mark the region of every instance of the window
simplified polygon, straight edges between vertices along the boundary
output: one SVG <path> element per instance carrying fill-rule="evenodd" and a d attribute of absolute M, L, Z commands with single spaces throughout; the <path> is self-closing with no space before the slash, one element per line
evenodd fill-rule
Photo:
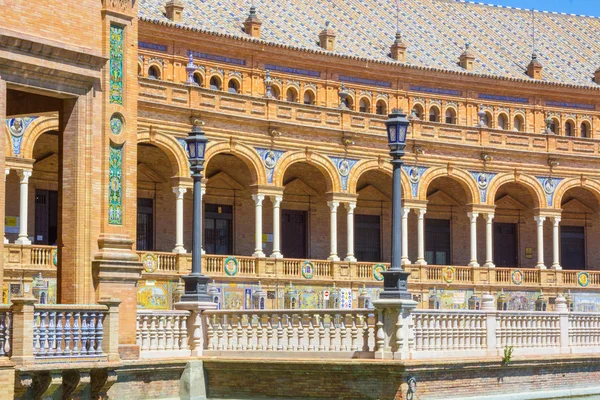
<path fill-rule="evenodd" d="M 424 112 L 423 108 L 420 104 L 416 104 L 413 108 L 413 114 L 419 119 L 423 119 L 423 116 Z"/>
<path fill-rule="evenodd" d="M 568 136 L 574 136 L 574 127 L 572 122 L 571 121 L 567 121 L 565 124 L 565 135 Z"/>
<path fill-rule="evenodd" d="M 492 121 L 492 117 L 490 113 L 489 112 L 485 112 L 485 116 L 484 116 L 482 121 L 485 127 L 490 127 L 490 121 Z"/>
<path fill-rule="evenodd" d="M 550 126 L 550 131 L 555 134 L 559 133 L 558 132 L 558 121 L 556 119 L 552 119 L 552 123 L 551 121 L 549 128 Z"/>
<path fill-rule="evenodd" d="M 233 214 L 233 206 L 229 205 L 211 204 L 205 204 L 204 230 L 205 236 L 204 238 L 205 242 L 204 248 L 207 254 L 212 254 L 227 255 L 232 254 L 233 248 L 233 232 L 232 228 Z"/>
<path fill-rule="evenodd" d="M 203 79 L 201 74 L 199 73 L 194 73 L 193 78 L 194 81 L 197 85 L 202 86 L 203 86 Z"/>
<path fill-rule="evenodd" d="M 221 88 L 221 82 L 219 78 L 215 76 L 212 76 L 210 80 L 210 89 L 215 90 L 220 90 Z"/>
<path fill-rule="evenodd" d="M 148 78 L 153 79 L 160 79 L 160 72 L 157 66 L 151 66 L 148 70 Z"/>
<path fill-rule="evenodd" d="M 239 86 L 240 88 L 238 81 L 234 79 L 230 79 L 228 83 L 228 92 L 236 94 L 239 93 Z"/>
<path fill-rule="evenodd" d="M 291 102 L 297 102 L 298 100 L 297 92 L 296 89 L 292 88 L 288 88 L 286 94 L 286 101 Z"/>
<path fill-rule="evenodd" d="M 580 135 L 582 138 L 586 138 L 590 137 L 590 130 L 589 125 L 585 122 L 583 122 L 580 127 Z"/>
<path fill-rule="evenodd" d="M 508 119 L 506 115 L 504 114 L 499 114 L 498 117 L 498 124 L 497 128 L 502 130 L 506 130 L 508 127 Z"/>
<path fill-rule="evenodd" d="M 275 85 L 272 85 L 271 87 L 271 91 L 273 98 L 277 99 L 281 99 L 280 94 L 281 93 L 279 87 Z"/>
<path fill-rule="evenodd" d="M 387 106 L 385 102 L 386 101 L 380 100 L 376 103 L 376 113 L 379 115 L 386 115 L 387 113 Z"/>
<path fill-rule="evenodd" d="M 154 250 L 153 246 L 154 234 L 154 208 L 153 199 L 149 198 L 137 198 L 137 220 L 136 243 L 136 249 L 142 251 Z"/>
<path fill-rule="evenodd" d="M 359 111 L 364 113 L 369 112 L 370 112 L 370 104 L 368 100 L 369 99 L 362 98 L 359 102 Z"/>
<path fill-rule="evenodd" d="M 315 100 L 315 98 L 314 93 L 310 90 L 306 90 L 304 93 L 304 104 L 310 105 L 314 104 Z"/>
<path fill-rule="evenodd" d="M 513 130 L 516 131 L 522 132 L 524 127 L 523 118 L 522 116 L 518 115 L 514 117 L 513 126 Z"/>
<path fill-rule="evenodd" d="M 445 117 L 445 123 L 448 124 L 455 124 L 456 122 L 456 113 L 454 109 L 453 108 L 449 108 L 446 110 Z"/>
<path fill-rule="evenodd" d="M 440 113 L 438 108 L 434 106 L 432 106 L 429 111 L 429 121 L 432 122 L 439 122 L 439 115 Z"/>
<path fill-rule="evenodd" d="M 436 219 L 425 219 L 425 256 L 426 260 L 429 265 L 447 265 L 451 263 L 450 252 L 450 220 Z"/>

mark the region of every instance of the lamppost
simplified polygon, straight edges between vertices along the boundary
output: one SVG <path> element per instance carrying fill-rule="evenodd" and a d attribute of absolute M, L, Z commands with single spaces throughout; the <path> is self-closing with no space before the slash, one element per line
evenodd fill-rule
<path fill-rule="evenodd" d="M 389 270 L 382 272 L 384 279 L 384 290 L 380 294 L 380 299 L 403 299 L 412 300 L 412 297 L 408 291 L 407 286 L 407 280 L 410 273 L 404 271 L 401 264 L 402 250 L 401 244 L 402 240 L 401 235 L 402 196 L 401 173 L 402 162 L 401 159 L 405 154 L 406 138 L 408 127 L 410 123 L 405 114 L 400 109 L 394 109 L 385 122 L 387 130 L 388 140 L 388 145 L 390 149 L 390 156 L 392 157 L 393 177 L 392 187 L 393 191 L 392 204 L 392 241 L 391 246 L 392 250 L 391 259 L 391 264 Z"/>
<path fill-rule="evenodd" d="M 192 249 L 192 273 L 182 277 L 185 284 L 185 292 L 181 299 L 184 302 L 211 302 L 207 289 L 209 278 L 202 274 L 202 253 L 201 249 L 202 243 L 202 195 L 201 180 L 203 176 L 206 146 L 208 141 L 201 128 L 202 122 L 199 118 L 192 118 L 192 129 L 186 140 L 188 156 L 193 179 L 193 229 L 192 236 L 193 240 Z"/>

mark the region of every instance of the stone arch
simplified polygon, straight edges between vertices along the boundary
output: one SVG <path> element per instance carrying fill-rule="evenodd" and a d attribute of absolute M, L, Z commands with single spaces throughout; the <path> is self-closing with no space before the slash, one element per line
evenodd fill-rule
<path fill-rule="evenodd" d="M 378 170 L 383 172 L 392 178 L 392 165 L 388 162 L 381 162 L 378 160 L 362 160 L 357 163 L 351 171 L 348 177 L 348 183 L 347 187 L 350 194 L 357 194 L 357 185 L 362 175 L 367 172 L 373 170 Z M 408 177 L 405 171 L 401 169 L 401 177 L 403 198 L 407 199 L 411 199 L 411 191 Z"/>
<path fill-rule="evenodd" d="M 590 190 L 592 192 L 600 199 L 600 183 L 596 181 L 590 179 L 579 177 L 574 178 L 566 179 L 560 182 L 555 190 L 553 205 L 553 208 L 557 209 L 561 209 L 562 205 L 562 200 L 567 191 L 573 188 L 579 187 Z"/>
<path fill-rule="evenodd" d="M 342 187 L 340 178 L 336 167 L 330 158 L 314 152 L 296 151 L 298 152 L 290 152 L 283 155 L 275 166 L 273 177 L 273 184 L 280 187 L 284 186 L 283 180 L 287 169 L 291 165 L 298 162 L 305 162 L 317 168 L 325 176 L 328 187 L 327 188 L 327 192 L 342 192 Z"/>
<path fill-rule="evenodd" d="M 163 64 L 157 60 L 155 59 L 151 59 L 148 63 L 147 67 L 146 68 L 146 76 L 149 77 L 150 75 L 149 71 L 153 67 L 157 69 L 159 74 L 158 75 L 157 79 L 160 80 L 164 79 L 164 71 Z"/>
<path fill-rule="evenodd" d="M 464 189 L 468 199 L 467 202 L 474 204 L 480 204 L 480 195 L 475 180 L 471 174 L 466 171 L 451 167 L 452 168 L 444 167 L 433 168 L 426 171 L 421 178 L 419 185 L 418 196 L 418 200 L 427 200 L 427 191 L 431 182 L 440 177 L 447 177 L 456 180 Z"/>
<path fill-rule="evenodd" d="M 215 143 L 209 143 L 206 151 L 205 162 L 206 166 L 214 156 L 224 153 L 228 153 L 236 156 L 246 164 L 252 176 L 252 181 L 258 185 L 267 185 L 268 183 L 265 169 L 263 161 L 257 152 L 252 148 L 243 144 L 228 142 L 219 142 Z"/>
<path fill-rule="evenodd" d="M 495 205 L 495 197 L 498 190 L 501 186 L 507 183 L 513 182 L 521 184 L 528 188 L 532 195 L 534 203 L 536 203 L 537 208 L 547 208 L 547 203 L 546 196 L 541 184 L 537 179 L 531 176 L 527 175 L 511 173 L 503 173 L 494 177 L 489 184 L 487 195 L 487 205 Z"/>
<path fill-rule="evenodd" d="M 52 115 L 50 116 L 41 116 L 37 118 L 28 126 L 27 130 L 23 135 L 23 139 L 21 145 L 21 157 L 30 159 L 33 158 L 33 151 L 36 142 L 41 135 L 49 131 L 59 131 L 59 120 L 58 115 Z M 11 143 L 10 135 L 7 128 L 8 137 L 7 146 L 7 154 L 13 157 L 12 151 L 13 151 Z"/>
<path fill-rule="evenodd" d="M 176 138 L 168 134 L 161 132 L 150 132 L 150 130 L 139 130 L 137 137 L 137 144 L 148 143 L 146 144 L 151 144 L 159 148 L 166 154 L 170 161 L 173 168 L 173 176 L 186 177 L 190 177 L 190 172 L 187 155 L 185 148 L 180 144 Z"/>

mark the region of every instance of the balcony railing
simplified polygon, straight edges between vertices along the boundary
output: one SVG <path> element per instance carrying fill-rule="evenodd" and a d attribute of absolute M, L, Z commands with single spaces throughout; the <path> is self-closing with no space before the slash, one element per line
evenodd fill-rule
<path fill-rule="evenodd" d="M 140 348 L 142 358 L 190 356 L 190 347 L 188 341 L 188 329 L 190 312 L 183 310 L 157 311 L 138 310 L 137 317 L 137 343 Z"/>

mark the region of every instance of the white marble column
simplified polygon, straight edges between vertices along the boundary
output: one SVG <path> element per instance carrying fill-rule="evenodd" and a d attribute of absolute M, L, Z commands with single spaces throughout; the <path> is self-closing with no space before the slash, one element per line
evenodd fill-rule
<path fill-rule="evenodd" d="M 19 228 L 19 233 L 18 238 L 15 243 L 23 245 L 30 245 L 31 241 L 29 240 L 27 232 L 28 224 L 28 181 L 32 174 L 32 170 L 19 170 L 18 173 L 21 179 L 20 182 L 20 205 Z"/>
<path fill-rule="evenodd" d="M 418 228 L 417 232 L 418 238 L 418 249 L 417 260 L 414 264 L 421 265 L 426 265 L 427 263 L 424 258 L 425 254 L 424 244 L 424 216 L 426 212 L 426 208 L 421 208 L 416 210 L 418 217 Z"/>
<path fill-rule="evenodd" d="M 253 254 L 254 257 L 266 257 L 262 249 L 262 203 L 264 199 L 264 195 L 260 194 L 252 195 L 252 197 L 255 203 L 255 251 Z"/>
<path fill-rule="evenodd" d="M 327 203 L 330 209 L 330 242 L 331 240 L 330 247 L 331 251 L 328 260 L 333 261 L 339 261 L 340 259 L 337 253 L 337 209 L 340 203 L 336 201 L 331 201 Z"/>
<path fill-rule="evenodd" d="M 356 262 L 357 260 L 354 254 L 354 211 L 356 207 L 356 202 L 344 203 L 347 210 L 347 255 L 344 261 L 352 262 Z"/>
<path fill-rule="evenodd" d="M 408 215 L 410 211 L 410 208 L 402 208 L 402 218 L 401 222 L 402 232 L 402 236 L 401 240 L 402 250 L 401 265 L 406 265 L 411 264 L 410 260 L 408 256 Z"/>
<path fill-rule="evenodd" d="M 184 195 L 187 191 L 186 187 L 177 186 L 172 188 L 174 193 L 176 196 L 176 242 L 175 247 L 173 250 L 174 253 L 185 254 L 186 250 L 184 247 Z"/>
<path fill-rule="evenodd" d="M 559 254 L 560 238 L 559 229 L 561 218 L 560 216 L 554 216 L 553 219 L 553 262 L 551 268 L 557 270 L 561 270 L 562 268 L 560 264 L 560 252 Z"/>
<path fill-rule="evenodd" d="M 282 199 L 282 195 L 277 195 L 275 196 L 271 196 L 271 200 L 273 204 L 273 250 L 270 258 L 283 258 L 280 247 L 280 206 Z"/>
<path fill-rule="evenodd" d="M 544 222 L 546 218 L 545 216 L 535 216 L 534 218 L 537 223 L 537 233 L 538 259 L 537 263 L 536 268 L 541 269 L 546 269 L 546 266 L 544 264 L 544 245 L 543 241 L 544 241 L 543 235 L 544 233 L 543 228 Z"/>
<path fill-rule="evenodd" d="M 493 223 L 494 213 L 489 213 L 485 215 L 486 225 L 486 262 L 484 266 L 490 268 L 495 268 L 493 261 Z"/>
<path fill-rule="evenodd" d="M 470 261 L 469 266 L 474 267 L 479 267 L 477 260 L 477 219 L 479 214 L 475 212 L 470 212 L 466 214 L 469 216 L 470 224 Z"/>
<path fill-rule="evenodd" d="M 6 168 L 5 171 L 4 179 L 5 185 L 5 193 L 4 193 L 2 201 L 6 202 L 6 181 L 7 177 L 10 172 L 10 168 Z M 4 243 L 7 244 L 9 243 L 8 239 L 5 237 L 5 233 L 4 236 Z"/>

